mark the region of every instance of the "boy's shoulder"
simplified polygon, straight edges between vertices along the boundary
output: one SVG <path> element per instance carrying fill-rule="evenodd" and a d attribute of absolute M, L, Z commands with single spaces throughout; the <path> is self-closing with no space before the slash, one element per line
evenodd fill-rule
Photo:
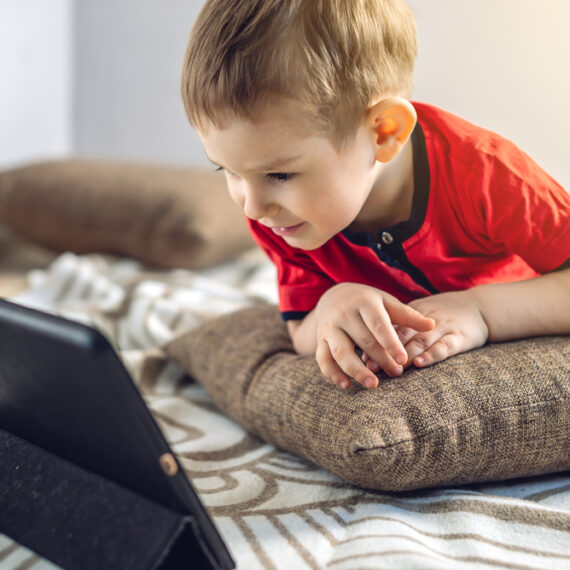
<path fill-rule="evenodd" d="M 450 146 L 450 150 L 459 147 L 471 147 L 478 152 L 495 151 L 500 145 L 515 146 L 510 141 L 493 131 L 475 124 L 451 112 L 430 104 L 419 102 L 412 102 L 418 114 L 418 122 L 426 135 L 436 138 L 440 144 L 448 142 Z"/>
<path fill-rule="evenodd" d="M 453 113 L 427 103 L 413 102 L 418 116 L 418 123 L 422 130 L 426 143 L 426 150 L 431 165 L 439 164 L 441 167 L 454 169 L 454 165 L 460 170 L 463 177 L 470 172 L 474 175 L 478 172 L 499 171 L 508 172 L 521 179 L 526 179 L 529 174 L 536 175 L 537 164 L 513 142 L 491 130 L 477 125 Z"/>

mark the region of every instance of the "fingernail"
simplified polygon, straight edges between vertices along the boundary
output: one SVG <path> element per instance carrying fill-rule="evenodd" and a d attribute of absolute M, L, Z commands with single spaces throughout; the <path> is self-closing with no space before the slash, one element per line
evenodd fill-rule
<path fill-rule="evenodd" d="M 407 356 L 401 353 L 396 356 L 395 360 L 398 364 L 402 365 L 406 362 L 407 358 Z"/>
<path fill-rule="evenodd" d="M 414 361 L 416 365 L 420 366 L 424 364 L 425 362 L 424 358 L 420 357 L 416 357 Z"/>
<path fill-rule="evenodd" d="M 339 382 L 339 387 L 343 389 L 343 390 L 347 390 L 350 386 L 350 382 L 348 380 L 344 379 Z"/>
<path fill-rule="evenodd" d="M 366 378 L 364 382 L 365 387 L 369 389 L 373 389 L 376 388 L 377 384 L 377 380 L 372 378 Z"/>
<path fill-rule="evenodd" d="M 396 377 L 394 376 L 399 376 L 403 373 L 403 369 L 400 365 L 392 370 L 390 375 Z"/>

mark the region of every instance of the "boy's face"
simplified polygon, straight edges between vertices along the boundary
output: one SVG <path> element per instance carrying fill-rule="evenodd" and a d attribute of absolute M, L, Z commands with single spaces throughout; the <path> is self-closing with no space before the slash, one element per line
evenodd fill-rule
<path fill-rule="evenodd" d="M 360 127 L 352 144 L 345 150 L 338 152 L 327 137 L 311 134 L 310 122 L 291 100 L 274 99 L 261 110 L 255 122 L 233 116 L 221 129 L 210 124 L 200 136 L 208 156 L 213 163 L 223 168 L 231 197 L 243 210 L 246 216 L 270 228 L 291 246 L 310 251 L 319 247 L 358 218 L 379 174 L 380 165 L 375 159 L 373 134 L 364 124 Z"/>

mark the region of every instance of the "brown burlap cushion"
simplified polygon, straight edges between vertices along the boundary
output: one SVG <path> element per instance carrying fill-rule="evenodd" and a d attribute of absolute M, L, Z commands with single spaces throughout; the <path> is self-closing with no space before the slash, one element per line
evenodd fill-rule
<path fill-rule="evenodd" d="M 218 406 L 248 430 L 270 443 L 308 459 L 355 485 L 379 490 L 408 490 L 426 487 L 505 479 L 570 469 L 570 339 L 566 337 L 537 338 L 489 346 L 457 356 L 426 369 L 411 369 L 398 379 L 381 378 L 379 388 L 370 392 L 355 385 L 346 393 L 323 378 L 314 358 L 296 355 L 277 309 L 271 306 L 258 306 L 213 320 L 166 346 L 167 354 L 182 365 L 189 375 L 202 384 Z"/>
<path fill-rule="evenodd" d="M 17 234 L 56 251 L 72 251 L 78 253 L 102 252 L 129 256 L 147 263 L 163 267 L 199 268 L 218 263 L 254 245 L 241 211 L 230 199 L 222 175 L 211 171 L 178 167 L 75 159 L 33 164 L 0 173 L 0 220 Z"/>

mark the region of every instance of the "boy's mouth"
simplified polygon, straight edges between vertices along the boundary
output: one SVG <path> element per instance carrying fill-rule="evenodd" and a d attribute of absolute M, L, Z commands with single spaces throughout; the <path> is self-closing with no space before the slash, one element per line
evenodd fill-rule
<path fill-rule="evenodd" d="M 269 227 L 276 235 L 282 236 L 288 236 L 292 235 L 298 231 L 304 224 L 304 222 L 295 225 L 284 227 Z"/>

